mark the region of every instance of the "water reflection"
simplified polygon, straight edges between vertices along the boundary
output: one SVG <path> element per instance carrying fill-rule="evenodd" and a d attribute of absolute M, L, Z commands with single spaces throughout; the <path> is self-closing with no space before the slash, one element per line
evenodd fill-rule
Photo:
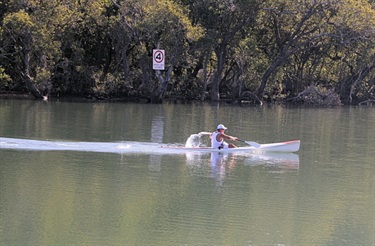
<path fill-rule="evenodd" d="M 238 165 L 243 165 L 249 167 L 255 167 L 262 166 L 266 168 L 268 173 L 284 173 L 292 171 L 299 171 L 299 155 L 292 153 L 240 153 L 222 153 L 214 152 L 209 154 L 197 153 L 186 153 L 186 162 L 189 167 L 192 174 L 195 175 L 209 177 L 214 179 L 217 186 L 222 186 L 226 178 L 230 173 L 234 172 Z"/>
<path fill-rule="evenodd" d="M 374 163 L 375 116 L 373 108 L 356 107 L 332 109 L 268 107 L 233 107 L 229 105 L 218 108 L 207 105 L 152 105 L 77 103 L 72 104 L 49 102 L 45 104 L 29 101 L 0 101 L 0 137 L 9 137 L 0 141 L 0 245 L 251 245 L 373 245 L 374 239 L 374 181 Z M 211 153 L 168 153 L 167 149 L 160 149 L 160 138 L 166 144 L 183 142 L 191 133 L 209 129 L 220 121 L 232 127 L 241 138 L 265 143 L 288 139 L 301 139 L 304 145 L 298 156 L 290 155 L 233 154 L 211 159 Z M 36 141 L 23 141 L 32 140 L 56 140 L 59 142 Z"/>
<path fill-rule="evenodd" d="M 151 142 L 156 143 L 161 143 L 163 142 L 164 132 L 164 117 L 162 116 L 153 116 L 152 120 L 151 135 Z M 150 161 L 149 170 L 151 171 L 160 172 L 161 168 L 161 156 L 153 155 L 150 156 Z"/>
<path fill-rule="evenodd" d="M 162 116 L 155 116 L 152 118 L 151 137 L 151 142 L 157 143 L 161 143 L 163 142 L 164 130 L 164 117 Z"/>
<path fill-rule="evenodd" d="M 252 166 L 257 166 L 262 165 L 270 167 L 274 167 L 279 169 L 285 172 L 285 171 L 292 170 L 298 170 L 299 168 L 299 156 L 298 154 L 290 153 L 267 153 L 263 154 L 254 154 L 245 159 L 245 165 Z"/>
<path fill-rule="evenodd" d="M 235 169 L 236 165 L 236 156 L 232 154 L 228 153 L 211 153 L 210 163 L 211 165 L 211 171 L 210 176 L 216 180 L 216 185 L 221 187 L 223 183 L 226 176 L 226 173 L 231 171 Z"/>

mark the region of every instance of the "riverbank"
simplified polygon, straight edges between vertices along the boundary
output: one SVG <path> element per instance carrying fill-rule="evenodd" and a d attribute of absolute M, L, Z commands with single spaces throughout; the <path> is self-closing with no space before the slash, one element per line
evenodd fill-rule
<path fill-rule="evenodd" d="M 217 103 L 227 103 L 233 105 L 237 105 L 241 106 L 246 105 L 286 105 L 320 107 L 337 107 L 347 105 L 373 106 L 375 103 L 375 99 L 360 100 L 352 101 L 352 103 L 342 103 L 336 95 L 331 96 L 322 95 L 310 90 L 293 97 L 282 99 L 278 99 L 261 102 L 249 99 L 235 99 L 223 98 Z M 151 103 L 149 99 L 144 97 L 122 98 L 116 97 L 112 98 L 108 97 L 101 97 L 90 95 L 85 96 L 66 96 L 60 97 L 50 96 L 43 101 L 54 101 L 58 100 L 68 102 L 118 102 L 146 103 Z M 30 94 L 14 93 L 0 93 L 0 99 L 32 100 L 40 100 L 42 99 L 37 99 Z M 162 103 L 179 103 L 183 104 L 192 103 L 213 102 L 208 99 L 204 101 L 179 98 L 165 98 Z"/>

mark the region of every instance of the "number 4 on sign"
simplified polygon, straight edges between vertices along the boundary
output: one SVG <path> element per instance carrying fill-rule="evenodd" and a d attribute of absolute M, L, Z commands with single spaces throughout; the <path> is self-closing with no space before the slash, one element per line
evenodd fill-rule
<path fill-rule="evenodd" d="M 166 51 L 162 50 L 154 49 L 153 52 L 153 69 L 156 70 L 164 70 L 165 52 Z"/>
<path fill-rule="evenodd" d="M 156 60 L 162 60 L 162 55 L 159 51 L 159 53 L 156 53 Z"/>

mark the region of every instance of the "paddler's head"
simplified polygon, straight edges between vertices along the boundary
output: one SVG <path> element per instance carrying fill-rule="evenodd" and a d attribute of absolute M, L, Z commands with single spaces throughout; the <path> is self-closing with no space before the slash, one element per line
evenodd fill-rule
<path fill-rule="evenodd" d="M 224 131 L 228 128 L 223 125 L 224 124 L 219 124 L 217 127 L 217 131 L 222 132 L 220 131 Z"/>

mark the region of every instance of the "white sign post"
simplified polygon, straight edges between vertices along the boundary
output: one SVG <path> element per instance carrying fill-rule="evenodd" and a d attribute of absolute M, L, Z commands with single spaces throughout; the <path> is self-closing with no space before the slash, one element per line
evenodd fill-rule
<path fill-rule="evenodd" d="M 164 50 L 160 50 L 154 49 L 153 52 L 153 69 L 156 70 L 164 70 L 165 58 L 165 52 Z"/>

